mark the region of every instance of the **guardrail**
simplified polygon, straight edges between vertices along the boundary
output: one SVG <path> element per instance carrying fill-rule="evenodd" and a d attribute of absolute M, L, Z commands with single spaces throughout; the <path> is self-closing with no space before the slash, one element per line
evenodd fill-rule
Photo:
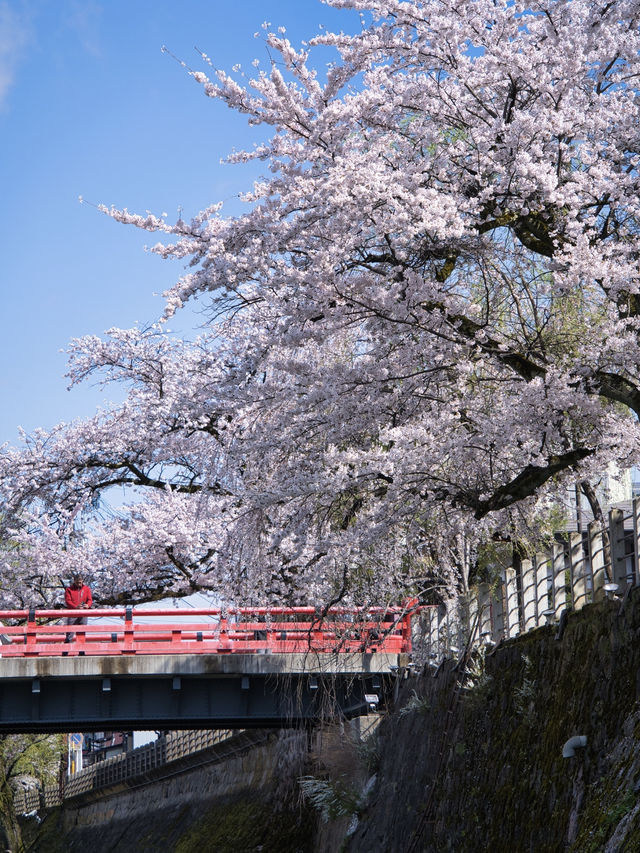
<path fill-rule="evenodd" d="M 73 610 L 41 609 L 0 611 L 0 620 L 6 624 L 2 628 L 0 652 L 1 657 L 146 654 L 303 653 L 311 651 L 325 653 L 383 652 L 394 654 L 411 652 L 411 619 L 417 608 L 378 608 L 363 610 L 355 608 L 332 608 L 325 616 L 312 607 L 280 608 L 199 609 L 186 611 L 177 609 L 152 610 L 127 607 L 111 609 Z M 64 625 L 67 617 L 85 617 L 102 620 L 84 625 Z M 152 624 L 135 620 L 163 620 L 169 618 L 176 621 Z M 201 622 L 177 622 L 186 618 L 202 618 Z"/>

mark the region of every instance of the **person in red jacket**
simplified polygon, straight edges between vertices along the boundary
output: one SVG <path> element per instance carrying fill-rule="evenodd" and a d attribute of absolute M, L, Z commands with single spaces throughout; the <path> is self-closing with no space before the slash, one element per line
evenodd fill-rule
<path fill-rule="evenodd" d="M 68 609 L 78 610 L 91 608 L 93 603 L 91 589 L 85 584 L 81 575 L 74 575 L 71 585 L 65 589 L 65 607 Z M 88 621 L 87 616 L 78 616 L 76 617 L 67 617 L 65 621 L 67 625 L 86 625 Z M 65 642 L 72 642 L 75 638 L 74 633 L 67 633 Z"/>

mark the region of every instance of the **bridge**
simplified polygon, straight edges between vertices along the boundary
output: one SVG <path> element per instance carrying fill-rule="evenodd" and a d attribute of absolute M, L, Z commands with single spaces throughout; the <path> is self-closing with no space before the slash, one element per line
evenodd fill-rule
<path fill-rule="evenodd" d="M 312 724 L 337 715 L 348 719 L 377 709 L 388 700 L 398 676 L 408 666 L 411 648 L 411 612 L 397 608 L 367 610 L 335 608 L 322 615 L 311 608 L 156 610 L 129 607 L 120 609 L 0 611 L 3 624 L 0 651 L 0 733 L 200 728 L 280 728 Z M 91 624 L 66 626 L 65 617 L 88 616 Z"/>

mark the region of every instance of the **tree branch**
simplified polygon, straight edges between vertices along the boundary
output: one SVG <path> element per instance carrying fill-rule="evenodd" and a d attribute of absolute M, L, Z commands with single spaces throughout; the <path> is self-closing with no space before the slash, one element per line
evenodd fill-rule
<path fill-rule="evenodd" d="M 461 502 L 469 506 L 474 510 L 475 518 L 479 520 L 483 518 L 491 512 L 508 507 L 521 500 L 534 494 L 537 489 L 555 475 L 575 466 L 595 452 L 592 448 L 579 447 L 562 454 L 555 454 L 549 457 L 547 466 L 527 465 L 520 474 L 508 483 L 498 488 L 488 499 L 480 501 L 461 498 Z"/>

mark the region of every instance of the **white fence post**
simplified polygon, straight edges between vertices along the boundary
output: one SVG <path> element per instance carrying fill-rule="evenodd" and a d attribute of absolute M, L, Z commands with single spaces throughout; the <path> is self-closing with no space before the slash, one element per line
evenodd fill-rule
<path fill-rule="evenodd" d="M 485 643 L 492 639 L 491 607 L 490 592 L 490 588 L 488 583 L 480 583 L 478 591 L 478 623 L 477 640 L 482 643 Z"/>
<path fill-rule="evenodd" d="M 583 546 L 582 533 L 570 533 L 569 538 L 569 544 L 571 579 L 571 586 L 573 602 L 573 608 L 577 610 L 581 609 L 587 602 L 586 567 Z"/>
<path fill-rule="evenodd" d="M 633 541 L 633 584 L 637 586 L 640 582 L 640 498 L 634 498 L 632 506 L 633 508 L 633 530 L 634 534 Z"/>
<path fill-rule="evenodd" d="M 553 605 L 556 621 L 560 618 L 562 611 L 567 608 L 566 577 L 565 551 L 563 546 L 558 543 L 554 543 L 552 547 L 553 575 L 553 585 L 552 589 Z"/>
<path fill-rule="evenodd" d="M 626 552 L 624 532 L 624 515 L 622 510 L 616 508 L 609 511 L 610 542 L 612 567 L 612 579 L 614 583 L 618 584 L 620 593 L 625 591 L 627 584 L 627 579 Z"/>
<path fill-rule="evenodd" d="M 527 631 L 536 627 L 536 584 L 535 571 L 531 559 L 523 559 L 521 564 L 522 582 L 523 607 L 524 611 L 524 630 Z"/>
<path fill-rule="evenodd" d="M 604 544 L 602 530 L 600 523 L 594 520 L 588 524 L 589 540 L 589 552 L 593 582 L 593 598 L 594 602 L 602 601 L 605 595 L 604 591 L 605 575 Z"/>
<path fill-rule="evenodd" d="M 516 636 L 520 633 L 520 625 L 518 595 L 516 572 L 513 567 L 505 569 L 506 607 L 507 638 L 512 638 Z"/>
<path fill-rule="evenodd" d="M 546 620 L 546 615 L 550 609 L 549 592 L 550 586 L 549 577 L 551 562 L 551 555 L 548 553 L 538 553 L 535 558 L 536 580 L 536 600 L 537 622 L 538 626 L 545 624 Z"/>
<path fill-rule="evenodd" d="M 505 612 L 505 600 L 506 588 L 501 577 L 491 593 L 491 602 L 490 602 L 492 621 L 492 641 L 496 644 L 506 637 Z"/>

